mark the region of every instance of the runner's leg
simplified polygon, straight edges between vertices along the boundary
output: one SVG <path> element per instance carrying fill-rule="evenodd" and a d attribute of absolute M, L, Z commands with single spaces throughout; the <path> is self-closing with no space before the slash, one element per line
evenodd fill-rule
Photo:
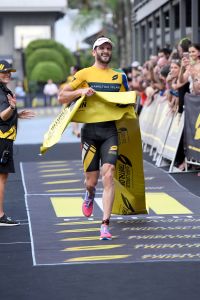
<path fill-rule="evenodd" d="M 102 166 L 102 171 L 101 169 L 102 174 L 103 192 L 102 198 L 103 206 L 103 220 L 109 220 L 111 214 L 114 198 L 114 175 L 115 167 L 116 166 L 106 163 Z"/>

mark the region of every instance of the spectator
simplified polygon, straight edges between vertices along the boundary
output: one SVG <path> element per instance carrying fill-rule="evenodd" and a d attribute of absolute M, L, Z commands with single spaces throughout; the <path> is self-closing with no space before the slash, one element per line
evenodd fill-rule
<path fill-rule="evenodd" d="M 178 45 L 178 53 L 181 58 L 183 57 L 183 53 L 187 52 L 189 51 L 189 47 L 192 43 L 190 39 L 186 38 L 182 38 L 184 39 L 181 39 Z"/>
<path fill-rule="evenodd" d="M 168 60 L 170 56 L 172 51 L 168 48 L 163 48 L 158 51 L 158 56 L 159 58 L 163 58 L 163 57 L 167 59 L 165 60 Z"/>
<path fill-rule="evenodd" d="M 33 112 L 26 110 L 24 110 L 18 113 L 16 106 L 16 97 L 7 87 L 11 80 L 11 72 L 16 72 L 8 62 L 2 59 L 0 62 L 0 226 L 12 226 L 19 225 L 18 221 L 13 220 L 5 214 L 4 209 L 4 196 L 5 188 L 9 173 L 15 173 L 13 155 L 13 143 L 16 137 L 17 131 L 17 124 L 18 118 L 27 119 L 34 116 Z"/>
<path fill-rule="evenodd" d="M 27 106 L 26 99 L 27 101 L 26 96 L 26 92 L 24 90 L 23 85 L 24 84 L 20 81 L 19 80 L 15 88 L 15 93 L 17 100 L 21 100 L 22 101 L 24 106 Z"/>
<path fill-rule="evenodd" d="M 200 95 L 200 48 L 200 44 L 191 44 L 189 47 L 189 53 L 183 53 L 182 64 L 181 71 L 179 77 L 180 84 L 181 83 L 190 82 L 190 92 L 196 95 Z"/>
<path fill-rule="evenodd" d="M 55 96 L 56 98 L 58 94 L 58 88 L 56 84 L 54 83 L 53 83 L 52 79 L 48 79 L 48 80 L 44 87 L 43 92 L 45 96 L 45 106 L 51 106 L 52 100 Z"/>
<path fill-rule="evenodd" d="M 171 112 L 175 112 L 175 114 L 178 110 L 178 108 L 179 96 L 177 86 L 178 76 L 180 71 L 181 61 L 179 60 L 172 60 L 170 66 L 170 71 L 167 76 L 166 79 L 167 84 L 168 82 L 168 89 L 167 98 Z"/>
<path fill-rule="evenodd" d="M 162 96 L 164 94 L 166 87 L 165 88 L 165 83 L 166 83 L 161 74 L 161 72 L 162 68 L 168 66 L 169 64 L 169 63 L 168 59 L 164 56 L 158 59 L 156 67 L 153 70 L 153 88 L 159 90 Z"/>
<path fill-rule="evenodd" d="M 17 85 L 15 89 L 15 94 L 17 98 L 24 98 L 26 96 L 26 92 L 24 90 L 23 85 L 21 81 L 20 80 L 17 84 Z"/>

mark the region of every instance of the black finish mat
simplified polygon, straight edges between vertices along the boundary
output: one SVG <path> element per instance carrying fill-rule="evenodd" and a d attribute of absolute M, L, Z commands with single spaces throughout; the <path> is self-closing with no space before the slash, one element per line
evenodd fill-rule
<path fill-rule="evenodd" d="M 111 219 L 111 231 L 113 235 L 113 241 L 99 241 L 99 229 L 101 221 L 102 210 L 101 199 L 102 187 L 100 182 L 98 187 L 93 216 L 88 219 L 82 216 L 81 207 L 84 190 L 81 162 L 76 160 L 73 161 L 54 161 L 31 163 L 23 163 L 21 168 L 26 194 L 26 201 L 28 209 L 32 244 L 33 265 L 46 265 L 100 263 L 117 263 L 163 261 L 175 261 L 200 260 L 200 254 L 199 232 L 200 226 L 200 199 L 178 184 L 165 172 L 145 162 L 146 195 L 149 214 L 137 216 L 119 216 L 113 215 Z"/>
<path fill-rule="evenodd" d="M 18 299 L 23 300 L 49 300 L 53 299 L 60 300 L 66 299 L 75 300 L 83 299 L 90 300 L 94 299 L 99 300 L 103 298 L 119 300 L 123 299 L 132 300 L 166 300 L 170 299 L 193 300 L 198 300 L 200 292 L 200 261 L 191 259 L 186 261 L 182 258 L 177 262 L 175 258 L 169 260 L 163 257 L 161 261 L 157 258 L 149 262 L 145 260 L 137 263 L 118 263 L 111 261 L 103 263 L 81 263 L 72 264 L 33 266 L 32 251 L 27 216 L 28 207 L 25 207 L 24 194 L 20 173 L 19 161 L 35 163 L 69 159 L 78 161 L 81 157 L 80 145 L 76 144 L 61 144 L 54 147 L 42 158 L 38 156 L 39 145 L 27 145 L 15 146 L 15 159 L 16 173 L 9 176 L 5 197 L 5 207 L 8 214 L 21 221 L 22 225 L 12 228 L 0 227 L 0 298 L 8 300 Z M 178 252 L 182 246 L 177 244 L 183 243 L 192 245 L 198 243 L 197 236 L 191 236 L 192 232 L 196 235 L 196 230 L 187 229 L 179 231 L 179 237 L 170 229 L 172 235 L 166 236 L 167 231 L 160 228 L 151 232 L 148 228 L 134 232 L 130 230 L 134 224 L 126 224 L 124 220 L 112 220 L 113 234 L 120 236 L 122 244 L 126 239 L 120 229 L 128 227 L 130 232 L 125 235 L 133 236 L 134 242 L 141 249 L 146 243 L 145 255 L 155 253 L 151 245 L 154 238 L 153 245 L 163 243 L 163 239 L 168 243 L 175 244 L 176 249 L 173 253 Z M 198 224 L 198 217 L 194 208 L 193 214 L 185 215 L 157 215 L 150 210 L 151 215 L 145 217 L 145 223 L 140 223 L 144 220 L 131 219 L 136 227 L 147 227 L 146 220 L 151 217 L 148 223 L 148 227 L 157 226 L 153 220 L 162 217 L 164 222 L 159 221 L 158 225 L 174 227 L 180 225 L 190 226 Z M 68 228 L 77 228 L 78 224 L 65 226 L 55 224 L 66 222 L 70 222 L 69 218 L 61 217 L 55 217 L 55 210 L 51 204 L 47 205 L 51 211 L 52 219 L 48 221 L 53 231 L 53 242 L 59 240 L 55 247 L 59 245 L 61 250 L 70 246 L 67 241 L 60 241 L 60 239 L 69 237 L 69 233 L 57 234 L 55 232 Z M 193 193 L 200 196 L 199 191 L 199 178 L 194 174 L 183 173 L 174 176 L 182 186 L 186 187 Z M 39 219 L 37 232 L 43 231 L 46 225 L 45 214 L 43 211 L 43 222 Z M 46 202 L 49 196 L 53 196 L 52 192 L 44 195 L 44 198 L 37 194 L 37 186 L 35 195 L 31 194 L 30 198 L 35 197 Z M 151 179 L 147 179 L 147 192 L 154 192 L 156 187 L 163 188 L 159 185 L 151 185 Z M 186 192 L 189 204 L 191 195 L 186 189 L 181 189 L 181 195 Z M 96 204 L 95 214 L 101 213 L 100 208 Z M 84 233 L 70 233 L 76 238 Z M 197 200 L 193 200 L 190 208 L 194 207 Z M 165 245 L 165 250 L 161 249 L 163 254 L 169 251 Z M 184 253 L 190 253 L 188 245 Z M 119 243 L 116 238 L 111 242 Z M 196 219 L 192 222 L 183 220 Z M 97 231 L 94 238 L 98 238 Z M 101 242 L 97 240 L 91 244 Z M 133 249 L 135 253 L 140 249 Z M 45 246 L 43 251 L 47 254 Z M 99 217 L 94 217 L 97 222 Z M 52 225 L 52 220 L 57 221 Z M 44 233 L 42 238 L 47 238 Z M 83 234 L 92 235 L 88 232 Z M 140 250 L 142 255 L 144 250 Z M 34 171 L 29 169 L 30 173 Z M 71 221 L 80 221 L 76 219 Z M 82 221 L 86 221 L 80 217 Z M 60 234 L 61 238 L 57 238 Z"/>

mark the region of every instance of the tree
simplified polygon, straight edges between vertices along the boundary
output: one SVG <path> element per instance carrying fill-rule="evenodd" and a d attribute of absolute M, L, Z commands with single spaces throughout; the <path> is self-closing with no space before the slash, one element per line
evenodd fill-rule
<path fill-rule="evenodd" d="M 62 82 L 65 77 L 66 79 L 65 74 L 61 67 L 57 64 L 54 62 L 50 61 L 48 62 L 39 62 L 33 69 L 30 76 L 30 81 L 34 82 L 35 81 L 39 83 L 44 83 L 49 79 L 51 79 L 55 82 Z"/>
<path fill-rule="evenodd" d="M 60 52 L 55 49 L 45 48 L 40 48 L 38 49 L 37 49 L 27 57 L 26 66 L 26 70 L 27 74 L 31 74 L 33 69 L 38 63 L 48 61 L 46 62 L 52 61 L 59 65 L 65 74 L 66 72 L 66 68 L 68 67 L 63 56 Z"/>
<path fill-rule="evenodd" d="M 82 1 L 76 0 L 69 0 L 69 7 L 74 8 L 79 8 L 80 12 L 76 20 L 76 26 L 79 30 L 83 30 L 95 20 L 97 19 L 101 19 L 103 28 L 102 32 L 106 35 L 111 36 L 116 38 L 116 44 L 118 56 L 118 63 L 121 67 L 125 67 L 131 63 L 132 59 L 132 29 L 131 22 L 132 0 L 95 0 L 97 1 L 89 0 Z M 112 18 L 108 17 L 112 14 Z"/>
<path fill-rule="evenodd" d="M 45 83 L 49 78 L 58 83 L 65 81 L 66 78 L 70 71 L 70 66 L 75 64 L 75 59 L 72 53 L 66 48 L 61 44 L 53 40 L 47 39 L 40 39 L 31 42 L 28 46 L 25 51 L 26 71 L 28 80 L 33 80 L 41 83 Z"/>

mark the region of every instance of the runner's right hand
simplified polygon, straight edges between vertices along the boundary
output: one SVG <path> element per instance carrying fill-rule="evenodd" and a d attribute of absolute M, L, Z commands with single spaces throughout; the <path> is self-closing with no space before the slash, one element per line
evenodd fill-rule
<path fill-rule="evenodd" d="M 88 96 L 92 96 L 95 92 L 95 90 L 90 87 L 88 88 L 86 88 L 82 89 L 82 96 L 85 96 L 83 95 Z"/>

